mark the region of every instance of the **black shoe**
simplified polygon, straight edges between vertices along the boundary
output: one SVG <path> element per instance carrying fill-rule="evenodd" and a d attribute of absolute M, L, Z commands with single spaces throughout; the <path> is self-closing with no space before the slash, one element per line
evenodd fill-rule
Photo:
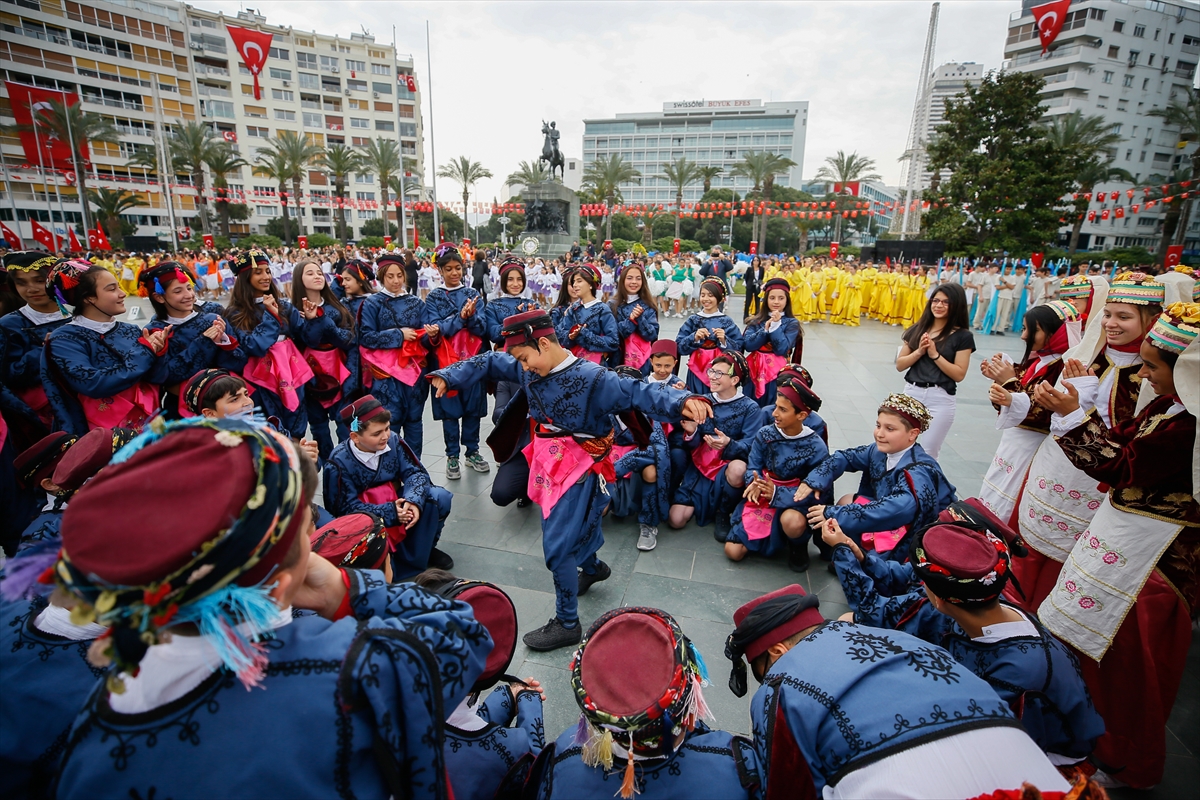
<path fill-rule="evenodd" d="M 427 562 L 429 568 L 438 569 L 448 571 L 454 567 L 454 561 L 450 555 L 440 550 L 435 547 L 431 552 Z"/>
<path fill-rule="evenodd" d="M 522 497 L 518 499 L 516 504 L 518 508 L 523 508 L 527 507 L 531 504 L 531 500 L 527 497 Z"/>
<path fill-rule="evenodd" d="M 798 573 L 806 572 L 809 568 L 810 564 L 810 556 L 807 541 L 803 542 L 788 541 L 788 565 L 791 570 Z"/>
<path fill-rule="evenodd" d="M 573 628 L 566 628 L 558 618 L 552 618 L 545 626 L 529 632 L 523 636 L 523 642 L 529 649 L 537 651 L 549 651 L 564 647 L 579 644 L 582 638 L 582 625 L 577 621 Z"/>
<path fill-rule="evenodd" d="M 713 532 L 715 540 L 720 543 L 726 543 L 731 530 L 731 524 L 730 515 L 726 513 L 718 513 L 714 520 L 714 527 Z"/>
<path fill-rule="evenodd" d="M 607 564 L 602 561 L 598 561 L 597 571 L 593 574 L 586 573 L 582 570 L 579 571 L 577 596 L 581 597 L 585 595 L 593 584 L 607 580 L 611 575 L 611 569 Z"/>

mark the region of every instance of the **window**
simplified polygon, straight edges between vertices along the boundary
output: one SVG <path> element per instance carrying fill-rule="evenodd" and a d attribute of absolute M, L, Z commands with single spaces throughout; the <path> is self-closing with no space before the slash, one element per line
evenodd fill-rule
<path fill-rule="evenodd" d="M 1134 78 L 1134 76 L 1130 74 L 1126 74 L 1124 77 L 1123 84 L 1124 87 L 1132 87 Z"/>
<path fill-rule="evenodd" d="M 320 129 L 324 127 L 323 119 L 321 114 L 317 113 L 304 112 L 302 122 L 304 127 L 309 128 L 315 128 Z"/>
<path fill-rule="evenodd" d="M 304 37 L 298 35 L 294 37 L 295 39 L 295 43 L 300 46 L 314 47 L 315 43 L 314 40 Z"/>
<path fill-rule="evenodd" d="M 271 78 L 279 80 L 292 80 L 292 74 L 290 70 L 286 70 L 274 68 L 270 68 L 269 71 Z"/>
<path fill-rule="evenodd" d="M 1131 149 L 1127 149 L 1125 156 L 1125 160 L 1127 161 L 1131 161 L 1132 159 L 1133 150 Z"/>
<path fill-rule="evenodd" d="M 320 78 L 317 74 L 304 73 L 302 72 L 298 74 L 299 84 L 300 88 L 305 89 L 311 89 L 315 90 L 320 88 L 321 84 Z"/>
<path fill-rule="evenodd" d="M 392 94 L 392 85 L 388 82 L 372 82 L 372 91 L 383 94 Z"/>
<path fill-rule="evenodd" d="M 1154 37 L 1154 41 L 1159 41 L 1159 40 L 1161 33 L 1161 29 L 1156 29 L 1155 32 Z"/>
<path fill-rule="evenodd" d="M 406 105 L 399 105 L 399 116 L 404 119 L 414 119 L 414 107 Z"/>
<path fill-rule="evenodd" d="M 1143 79 L 1142 90 L 1143 91 L 1147 91 L 1150 80 L 1149 78 L 1145 78 L 1147 79 Z"/>
<path fill-rule="evenodd" d="M 1113 59 L 1119 58 L 1119 46 L 1111 45 L 1108 50 L 1107 57 Z"/>
<path fill-rule="evenodd" d="M 280 210 L 278 206 L 256 206 L 256 213 L 258 216 L 273 217 L 280 215 Z"/>
<path fill-rule="evenodd" d="M 345 67 L 347 70 L 363 72 L 366 70 L 366 66 L 365 62 L 357 60 L 347 59 L 345 61 Z"/>
<path fill-rule="evenodd" d="M 246 96 L 250 96 L 253 95 L 253 86 L 249 84 L 241 84 L 241 93 Z"/>
<path fill-rule="evenodd" d="M 1147 66 L 1154 66 L 1155 54 L 1152 53 L 1148 55 Z"/>
<path fill-rule="evenodd" d="M 416 125 L 412 123 L 400 123 L 399 131 L 398 132 L 401 137 L 416 137 Z M 391 130 L 390 126 L 387 130 Z"/>
<path fill-rule="evenodd" d="M 1108 96 L 1098 96 L 1097 98 L 1096 107 L 1099 109 L 1106 109 L 1109 98 Z"/>
<path fill-rule="evenodd" d="M 297 119 L 294 111 L 276 109 L 274 112 L 275 119 L 283 121 L 288 121 L 293 122 Z"/>
<path fill-rule="evenodd" d="M 369 173 L 355 173 L 355 183 L 360 184 L 373 184 L 375 181 L 374 175 Z"/>
<path fill-rule="evenodd" d="M 269 129 L 264 127 L 251 126 L 247 126 L 247 136 L 253 138 L 261 138 L 265 139 L 270 137 Z"/>
<path fill-rule="evenodd" d="M 267 111 L 265 107 L 246 105 L 244 107 L 244 112 L 246 116 L 254 118 L 260 118 L 264 119 L 267 118 Z"/>
<path fill-rule="evenodd" d="M 367 82 L 363 80 L 352 80 L 347 80 L 347 89 L 354 91 L 367 91 Z"/>
<path fill-rule="evenodd" d="M 1185 34 L 1182 40 L 1182 45 L 1185 47 L 1195 47 L 1200 46 L 1200 36 L 1193 36 Z"/>
<path fill-rule="evenodd" d="M 273 100 L 289 102 L 294 102 L 294 95 L 293 91 L 289 90 L 272 89 L 271 91 Z"/>
<path fill-rule="evenodd" d="M 361 220 L 366 219 L 378 219 L 379 217 L 378 211 L 374 210 L 357 210 L 357 218 Z"/>
<path fill-rule="evenodd" d="M 352 110 L 369 110 L 370 106 L 369 102 L 365 100 L 361 100 L 350 98 L 347 102 L 348 108 Z"/>
<path fill-rule="evenodd" d="M 1117 110 L 1123 112 L 1128 112 L 1128 99 L 1119 99 L 1117 105 Z"/>
<path fill-rule="evenodd" d="M 343 45 L 337 45 L 336 48 L 337 51 L 343 53 L 351 53 L 351 48 L 347 46 Z M 335 49 L 332 45 L 330 49 Z"/>
<path fill-rule="evenodd" d="M 332 56 L 321 55 L 320 58 L 320 65 L 322 70 L 327 71 L 338 69 L 339 65 L 339 58 Z"/>
<path fill-rule="evenodd" d="M 301 68 L 317 69 L 317 54 L 301 52 L 297 51 L 297 66 Z"/>
<path fill-rule="evenodd" d="M 390 121 L 375 120 L 375 129 L 379 131 L 395 131 L 395 122 Z"/>
<path fill-rule="evenodd" d="M 1111 126 L 1111 133 L 1120 135 L 1122 128 L 1122 123 L 1116 123 Z"/>
<path fill-rule="evenodd" d="M 1106 12 L 1105 10 L 1094 8 L 1088 9 L 1090 19 L 1094 19 L 1100 21 L 1104 19 Z"/>
<path fill-rule="evenodd" d="M 1129 53 L 1128 62 L 1129 66 L 1135 66 L 1138 62 L 1140 55 L 1140 51 L 1130 50 Z"/>
<path fill-rule="evenodd" d="M 337 93 L 341 93 L 341 83 L 340 79 L 332 76 L 322 75 L 321 78 L 321 89 L 324 91 L 329 91 Z"/>
<path fill-rule="evenodd" d="M 350 117 L 350 128 L 366 129 L 370 129 L 370 119 L 356 118 Z"/>
<path fill-rule="evenodd" d="M 1135 25 L 1133 31 L 1132 36 L 1139 38 L 1144 38 L 1145 30 L 1145 25 Z"/>
<path fill-rule="evenodd" d="M 389 65 L 376 63 L 371 63 L 371 73 L 377 75 L 391 75 L 391 68 Z"/>
<path fill-rule="evenodd" d="M 275 58 L 281 60 L 290 60 L 290 52 L 289 50 L 271 47 L 268 54 L 270 58 Z"/>
<path fill-rule="evenodd" d="M 1145 162 L 1147 153 L 1147 151 L 1141 151 L 1140 153 L 1139 162 Z"/>
<path fill-rule="evenodd" d="M 1113 32 L 1120 33 L 1122 32 L 1125 24 L 1124 20 L 1115 20 L 1113 27 Z"/>
<path fill-rule="evenodd" d="M 359 191 L 361 192 L 356 192 L 356 200 L 361 201 L 375 201 L 375 192 L 363 192 Z"/>
<path fill-rule="evenodd" d="M 221 101 L 208 100 L 203 102 L 211 116 L 231 119 L 235 118 L 233 103 Z"/>
<path fill-rule="evenodd" d="M 359 147 L 367 146 L 371 141 L 369 137 L 352 137 L 351 142 L 352 146 Z"/>
<path fill-rule="evenodd" d="M 1110 84 L 1113 82 L 1114 72 L 1110 71 L 1103 71 L 1102 83 Z"/>

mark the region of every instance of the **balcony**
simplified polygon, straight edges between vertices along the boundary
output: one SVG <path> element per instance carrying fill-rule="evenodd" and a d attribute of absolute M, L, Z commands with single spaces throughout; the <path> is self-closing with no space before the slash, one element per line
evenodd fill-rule
<path fill-rule="evenodd" d="M 1077 44 L 1058 48 L 1043 55 L 1038 51 L 1023 54 L 1003 62 L 1002 69 L 1006 71 L 1025 68 L 1029 71 L 1034 71 L 1044 66 L 1052 66 L 1057 67 L 1075 63 L 1094 64 L 1097 59 L 1095 46 L 1082 44 Z"/>
<path fill-rule="evenodd" d="M 197 89 L 199 96 L 214 97 L 232 98 L 232 94 L 230 90 L 218 87 L 209 86 L 204 84 L 198 84 Z"/>
<path fill-rule="evenodd" d="M 210 75 L 219 76 L 227 78 L 230 77 L 230 71 L 225 68 L 221 68 L 197 63 L 195 66 L 195 73 L 199 75 Z"/>

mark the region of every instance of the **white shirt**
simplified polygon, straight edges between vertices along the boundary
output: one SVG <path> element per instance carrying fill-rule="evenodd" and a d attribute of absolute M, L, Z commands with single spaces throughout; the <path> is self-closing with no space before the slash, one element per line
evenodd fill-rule
<path fill-rule="evenodd" d="M 107 630 L 107 626 L 93 622 L 80 626 L 70 622 L 70 610 L 49 604 L 34 620 L 35 627 L 45 633 L 76 641 L 88 640 L 97 638 Z"/>
<path fill-rule="evenodd" d="M 62 312 L 57 309 L 51 312 L 40 312 L 33 309 L 30 306 L 26 305 L 19 308 L 22 315 L 35 325 L 42 325 L 62 320 L 71 316 Z"/>
<path fill-rule="evenodd" d="M 117 323 L 115 319 L 108 322 L 98 322 L 82 316 L 76 316 L 67 324 L 76 325 L 103 335 L 116 327 Z"/>
<path fill-rule="evenodd" d="M 801 432 L 795 435 L 788 435 L 777 425 L 775 425 L 777 431 L 785 440 L 798 440 L 814 433 L 814 430 L 805 425 L 802 428 Z"/>
<path fill-rule="evenodd" d="M 385 444 L 383 448 L 376 452 L 370 453 L 361 450 L 355 445 L 353 441 L 350 441 L 350 450 L 354 457 L 371 470 L 377 470 L 381 456 L 390 451 L 390 445 Z"/>
<path fill-rule="evenodd" d="M 582 304 L 582 308 L 589 308 L 600 303 L 601 301 L 595 297 L 592 301 Z"/>
<path fill-rule="evenodd" d="M 458 705 L 446 720 L 447 724 L 464 731 L 475 731 L 483 729 L 488 724 L 476 713 L 476 707 L 469 703 L 470 695 L 467 696 Z"/>
<path fill-rule="evenodd" d="M 194 309 L 192 312 L 183 317 L 174 317 L 170 315 L 167 316 L 167 323 L 176 326 L 184 324 L 197 316 L 200 313 Z"/>
<path fill-rule="evenodd" d="M 886 469 L 889 471 L 895 468 L 909 451 L 913 448 L 911 445 L 898 453 L 886 454 Z"/>

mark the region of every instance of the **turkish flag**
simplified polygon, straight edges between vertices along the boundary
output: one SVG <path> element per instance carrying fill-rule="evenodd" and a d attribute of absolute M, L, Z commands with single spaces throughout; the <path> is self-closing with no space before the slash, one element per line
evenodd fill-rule
<path fill-rule="evenodd" d="M 831 242 L 830 247 L 830 258 L 837 259 L 839 255 L 840 243 L 838 242 Z"/>
<path fill-rule="evenodd" d="M 225 141 L 235 143 L 237 142 L 237 135 L 235 131 L 223 131 L 222 136 Z"/>
<path fill-rule="evenodd" d="M 751 241 L 749 245 L 749 254 L 753 255 L 757 254 L 758 246 L 758 241 Z"/>
<path fill-rule="evenodd" d="M 77 238 L 73 228 L 68 228 L 68 232 L 70 252 L 75 253 L 81 252 L 84 250 Z"/>
<path fill-rule="evenodd" d="M 414 228 L 413 245 L 414 249 L 419 248 L 419 233 L 414 219 Z"/>
<path fill-rule="evenodd" d="M 1087 214 L 1087 219 L 1089 222 L 1095 220 L 1096 214 L 1095 210 L 1089 210 Z"/>
<path fill-rule="evenodd" d="M 247 68 L 253 76 L 254 99 L 259 100 L 262 96 L 259 80 L 259 76 L 265 64 L 273 37 L 273 33 L 254 30 L 237 26 L 227 25 L 227 30 Z"/>
<path fill-rule="evenodd" d="M 1114 212 L 1114 216 L 1119 219 L 1124 218 L 1125 214 L 1124 207 L 1117 207 Z"/>
<path fill-rule="evenodd" d="M 1165 268 L 1172 269 L 1180 264 L 1183 250 L 1183 245 L 1171 245 L 1166 249 Z"/>
<path fill-rule="evenodd" d="M 1041 268 L 1044 262 L 1044 253 L 1037 252 L 1035 253 L 1031 253 L 1030 260 L 1035 270 Z"/>
<path fill-rule="evenodd" d="M 1104 209 L 1101 214 L 1101 220 L 1108 220 L 1110 217 L 1110 210 Z"/>
<path fill-rule="evenodd" d="M 32 231 L 34 240 L 46 247 L 49 251 L 54 252 L 58 250 L 56 238 L 54 234 L 35 220 L 31 220 Z"/>
<path fill-rule="evenodd" d="M 1030 12 L 1035 18 L 1043 53 L 1045 53 L 1048 48 L 1056 39 L 1062 28 L 1071 0 L 1054 0 L 1050 2 L 1031 8 Z"/>
<path fill-rule="evenodd" d="M 87 231 L 89 248 L 95 250 L 104 250 L 109 251 L 112 249 L 102 228 L 98 226 L 96 229 Z"/>
<path fill-rule="evenodd" d="M 203 243 L 206 248 L 211 249 L 215 248 L 215 237 L 211 234 L 203 234 Z"/>
<path fill-rule="evenodd" d="M 677 238 L 673 240 L 673 251 L 672 251 L 674 255 L 679 255 L 681 247 L 681 240 Z"/>
<path fill-rule="evenodd" d="M 392 242 L 392 237 L 389 235 L 384 237 L 384 246 L 390 249 Z"/>
<path fill-rule="evenodd" d="M 834 194 L 845 194 L 853 196 L 858 196 L 860 188 L 860 182 L 855 181 L 853 182 L 840 183 L 840 182 L 834 184 Z"/>
<path fill-rule="evenodd" d="M 24 250 L 24 246 L 21 237 L 14 231 L 0 221 L 0 232 L 10 250 Z"/>
<path fill-rule="evenodd" d="M 416 92 L 416 86 L 415 77 L 410 74 L 397 74 L 397 82 L 403 85 L 411 92 Z"/>
<path fill-rule="evenodd" d="M 307 235 L 298 235 L 297 240 L 299 247 L 303 248 L 307 248 Z"/>
<path fill-rule="evenodd" d="M 72 107 L 81 101 L 78 94 L 45 89 L 9 81 L 5 81 L 12 114 L 17 125 L 23 129 L 19 133 L 26 161 L 32 164 L 38 164 L 50 168 L 64 168 L 73 166 L 70 143 L 45 127 L 44 120 L 50 118 L 50 103 L 57 103 Z M 80 158 L 86 163 L 89 158 L 86 141 L 77 142 Z M 33 129 L 35 113 L 44 121 Z"/>

